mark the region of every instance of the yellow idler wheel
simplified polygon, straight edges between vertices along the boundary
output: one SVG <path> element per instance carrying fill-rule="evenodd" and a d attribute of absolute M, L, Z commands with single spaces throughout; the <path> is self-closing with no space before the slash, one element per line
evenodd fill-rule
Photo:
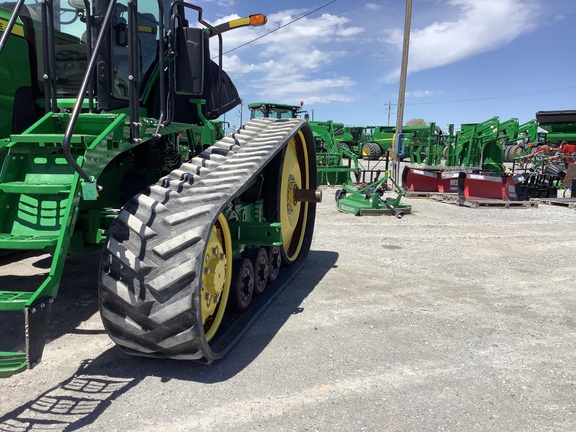
<path fill-rule="evenodd" d="M 282 166 L 279 202 L 279 209 L 282 234 L 282 255 L 283 261 L 289 264 L 296 260 L 301 249 L 306 231 L 308 208 L 308 203 L 296 201 L 294 192 L 298 189 L 306 189 L 310 187 L 308 154 L 306 148 L 306 142 L 301 130 L 289 142 L 286 149 Z"/>
<path fill-rule="evenodd" d="M 209 341 L 214 337 L 222 321 L 229 295 L 232 276 L 232 241 L 229 227 L 226 218 L 221 214 L 214 225 L 207 243 L 203 266 L 202 282 L 200 294 L 200 300 L 202 319 L 206 340 Z"/>

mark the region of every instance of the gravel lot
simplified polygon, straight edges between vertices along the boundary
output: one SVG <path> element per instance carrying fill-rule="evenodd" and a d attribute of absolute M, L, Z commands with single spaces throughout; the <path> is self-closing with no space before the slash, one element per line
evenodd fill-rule
<path fill-rule="evenodd" d="M 390 216 L 356 217 L 336 212 L 334 189 L 324 188 L 324 201 L 319 205 L 315 239 L 307 264 L 224 359 L 208 367 L 192 363 L 132 358 L 121 353 L 105 334 L 97 312 L 96 287 L 98 255 L 70 258 L 53 312 L 53 324 L 42 364 L 31 371 L 0 381 L 0 431 L 52 430 L 115 431 L 438 431 L 576 431 L 576 318 L 575 208 L 541 205 L 537 208 L 469 208 L 423 199 L 404 199 L 413 206 L 413 213 L 400 220 Z M 18 265 L 0 256 L 0 273 L 9 284 L 21 283 L 23 275 L 33 273 L 46 262 L 45 257 L 30 256 Z"/>

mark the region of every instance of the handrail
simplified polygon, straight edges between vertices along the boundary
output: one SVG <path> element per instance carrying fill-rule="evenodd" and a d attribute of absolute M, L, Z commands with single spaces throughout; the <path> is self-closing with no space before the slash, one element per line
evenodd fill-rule
<path fill-rule="evenodd" d="M 13 29 L 17 19 L 18 19 L 20 10 L 24 3 L 24 0 L 19 0 L 15 6 L 12 14 L 2 36 L 0 40 L 0 54 L 4 48 L 6 42 Z"/>
<path fill-rule="evenodd" d="M 139 102 L 139 92 L 140 74 L 137 51 L 139 46 L 138 33 L 138 18 L 137 14 L 138 4 L 137 0 L 128 1 L 128 44 L 129 48 L 128 57 L 128 92 L 130 121 L 130 142 L 136 144 L 140 142 L 140 135 Z"/>
<path fill-rule="evenodd" d="M 80 113 L 87 89 L 91 80 L 97 61 L 97 56 L 99 54 L 111 20 L 113 12 L 117 2 L 116 0 L 111 0 L 102 23 L 102 26 L 92 53 L 81 87 L 66 130 L 62 146 L 64 155 L 67 161 L 74 170 L 79 174 L 81 178 L 87 182 L 94 183 L 95 179 L 91 178 L 74 159 L 71 154 L 71 140 Z"/>
<path fill-rule="evenodd" d="M 154 133 L 155 138 L 160 138 L 160 130 L 165 126 L 164 122 L 166 118 L 166 89 L 164 73 L 165 68 L 164 63 L 165 51 L 164 46 L 165 42 L 164 29 L 164 12 L 162 0 L 158 0 L 159 10 L 159 37 L 158 70 L 159 74 L 160 104 L 160 110 L 157 127 Z"/>
<path fill-rule="evenodd" d="M 90 4 L 89 0 L 84 0 L 87 32 L 86 36 L 87 52 L 87 57 L 90 58 L 92 54 L 92 16 L 90 10 Z M 94 110 L 94 96 L 93 91 L 94 89 L 92 79 L 92 75 L 89 80 L 88 89 L 89 107 L 88 109 L 91 114 Z"/>

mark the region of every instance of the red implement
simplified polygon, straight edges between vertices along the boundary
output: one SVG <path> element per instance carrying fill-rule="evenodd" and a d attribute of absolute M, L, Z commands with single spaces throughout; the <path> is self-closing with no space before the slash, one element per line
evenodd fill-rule
<path fill-rule="evenodd" d="M 499 199 L 503 199 L 505 195 L 504 190 L 504 182 L 502 176 L 492 173 L 486 173 L 482 174 L 478 173 L 470 173 L 463 172 L 459 173 L 458 186 L 459 197 L 465 199 L 478 198 Z"/>
<path fill-rule="evenodd" d="M 424 192 L 438 192 L 438 182 L 439 170 L 431 170 L 417 169 L 409 167 L 405 167 L 402 176 L 402 185 L 405 191 Z"/>

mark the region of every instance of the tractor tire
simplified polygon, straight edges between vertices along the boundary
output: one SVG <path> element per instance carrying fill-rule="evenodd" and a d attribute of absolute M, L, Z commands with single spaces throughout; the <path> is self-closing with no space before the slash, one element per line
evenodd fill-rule
<path fill-rule="evenodd" d="M 346 142 L 338 142 L 337 145 L 338 150 L 343 149 L 347 149 L 345 150 L 351 151 L 349 144 Z M 348 158 L 348 155 L 344 153 L 342 153 L 342 157 L 344 158 Z"/>
<path fill-rule="evenodd" d="M 505 146 L 503 150 L 503 158 L 504 162 L 511 162 L 509 154 L 510 152 L 510 147 L 512 146 Z"/>
<path fill-rule="evenodd" d="M 337 203 L 341 199 L 345 197 L 346 197 L 347 192 L 345 191 L 347 190 L 339 189 L 335 191 L 335 200 Z"/>
<path fill-rule="evenodd" d="M 374 142 L 369 142 L 365 144 L 364 144 L 362 148 L 362 158 L 368 160 L 376 160 L 381 158 L 382 154 L 382 150 L 380 146 L 376 143 Z"/>
<path fill-rule="evenodd" d="M 522 147 L 518 145 L 515 145 L 511 146 L 509 154 L 510 162 L 512 162 L 518 157 L 519 157 L 522 152 Z"/>

